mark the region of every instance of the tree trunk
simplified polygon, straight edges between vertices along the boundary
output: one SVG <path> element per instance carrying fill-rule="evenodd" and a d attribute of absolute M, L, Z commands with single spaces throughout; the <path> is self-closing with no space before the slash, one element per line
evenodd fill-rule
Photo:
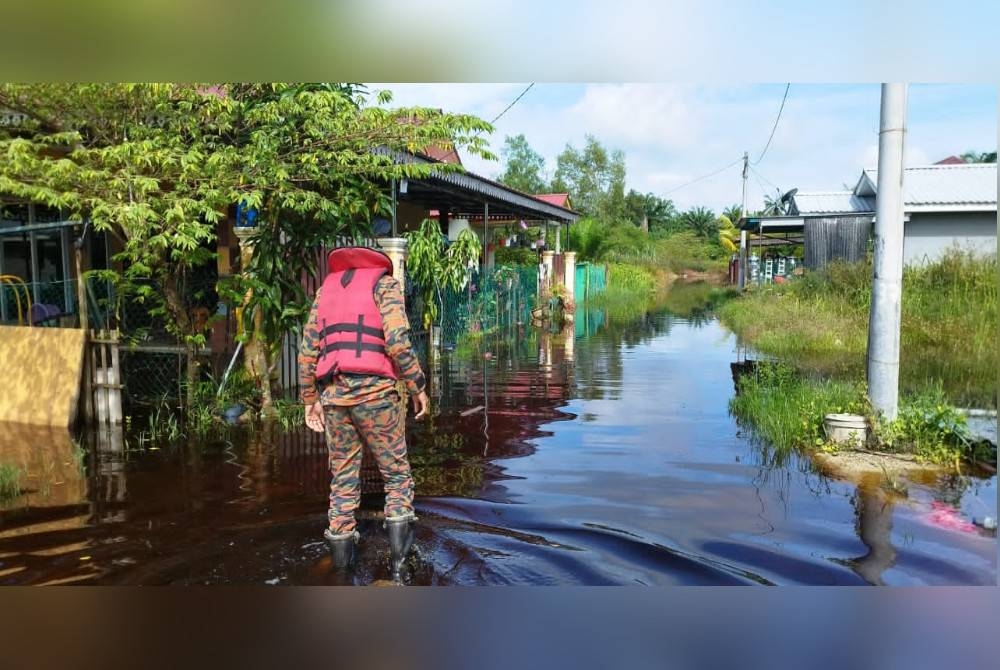
<path fill-rule="evenodd" d="M 254 329 L 249 340 L 245 346 L 245 358 L 247 370 L 259 385 L 261 393 L 261 413 L 265 416 L 270 416 L 274 414 L 274 378 L 277 367 L 276 356 L 272 350 L 272 346 L 261 334 L 261 327 L 262 317 L 258 311 L 254 316 Z"/>
<path fill-rule="evenodd" d="M 192 329 L 192 321 L 184 306 L 183 301 L 177 288 L 177 281 L 175 277 L 169 275 L 163 282 L 163 288 L 166 305 L 176 325 L 178 334 L 184 339 L 186 359 L 186 395 L 184 399 L 184 410 L 190 410 L 197 402 L 195 389 L 198 378 L 197 346 L 189 339 Z"/>

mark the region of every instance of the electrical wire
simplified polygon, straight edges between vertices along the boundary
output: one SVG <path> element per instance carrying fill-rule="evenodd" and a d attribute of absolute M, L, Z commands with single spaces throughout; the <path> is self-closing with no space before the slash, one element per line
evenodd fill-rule
<path fill-rule="evenodd" d="M 790 83 L 788 83 L 785 90 L 782 101 L 780 106 L 770 135 L 766 145 L 757 160 L 752 162 L 753 165 L 757 165 L 761 162 L 769 147 L 773 138 L 784 107 L 787 99 Z"/>
<path fill-rule="evenodd" d="M 670 194 L 685 187 L 707 178 L 714 176 L 730 168 L 743 160 L 741 157 L 723 167 L 715 171 L 699 177 L 680 185 L 662 194 L 665 196 Z"/>
<path fill-rule="evenodd" d="M 491 125 L 497 121 L 500 118 L 516 104 L 534 85 L 534 82 L 532 82 L 501 112 L 489 122 Z"/>
<path fill-rule="evenodd" d="M 761 179 L 766 182 L 780 192 L 781 189 L 772 181 L 766 178 L 765 176 L 755 169 L 751 167 L 750 169 L 754 174 L 757 178 Z"/>

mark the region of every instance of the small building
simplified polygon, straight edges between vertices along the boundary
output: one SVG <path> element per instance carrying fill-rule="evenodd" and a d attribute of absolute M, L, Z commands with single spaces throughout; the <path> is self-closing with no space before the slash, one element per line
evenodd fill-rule
<path fill-rule="evenodd" d="M 996 253 L 997 215 L 997 167 L 995 163 L 967 163 L 943 162 L 935 165 L 911 167 L 904 170 L 903 187 L 904 233 L 904 263 L 910 265 L 936 260 L 952 247 L 976 253 L 987 254 Z M 852 191 L 796 192 L 790 199 L 788 216 L 805 220 L 834 217 L 874 217 L 877 197 L 877 169 L 865 169 Z"/>

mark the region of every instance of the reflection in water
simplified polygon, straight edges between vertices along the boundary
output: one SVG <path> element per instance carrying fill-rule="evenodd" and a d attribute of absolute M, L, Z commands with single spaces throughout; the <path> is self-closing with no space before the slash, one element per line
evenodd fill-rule
<path fill-rule="evenodd" d="M 702 287 L 675 287 L 671 310 L 647 304 L 579 310 L 560 333 L 524 327 L 512 337 L 463 342 L 429 366 L 433 416 L 407 426 L 419 518 L 417 540 L 424 562 L 414 581 L 427 584 L 861 584 L 994 584 L 996 577 L 996 539 L 976 533 L 957 533 L 921 521 L 929 505 L 945 500 L 962 510 L 996 507 L 996 479 L 921 481 L 904 502 L 886 498 L 877 483 L 857 489 L 814 472 L 808 459 L 757 443 L 727 412 L 733 386 L 734 339 L 709 316 L 690 307 Z M 307 430 L 285 433 L 274 428 L 232 430 L 226 441 L 182 444 L 141 452 L 127 450 L 119 433 L 96 437 L 87 444 L 86 473 L 66 469 L 75 447 L 60 435 L 10 437 L 2 454 L 30 466 L 32 489 L 0 511 L 0 583 L 50 583 L 66 581 L 131 584 L 329 584 L 329 559 L 319 535 L 324 523 L 329 478 L 324 438 Z M 360 518 L 359 583 L 373 583 L 387 575 L 387 546 L 374 499 L 366 501 Z M 47 494 L 40 483 L 47 467 L 50 474 Z"/>
<path fill-rule="evenodd" d="M 891 542 L 891 536 L 893 513 L 893 503 L 885 493 L 881 490 L 876 482 L 868 482 L 858 486 L 855 498 L 856 528 L 859 537 L 868 550 L 864 555 L 851 560 L 847 563 L 870 584 L 882 585 L 882 573 L 894 564 L 897 553 Z"/>

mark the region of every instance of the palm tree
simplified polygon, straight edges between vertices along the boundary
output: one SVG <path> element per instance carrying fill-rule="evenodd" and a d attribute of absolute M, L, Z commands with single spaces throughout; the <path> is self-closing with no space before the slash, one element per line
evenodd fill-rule
<path fill-rule="evenodd" d="M 787 213 L 787 203 L 782 200 L 782 196 L 780 190 L 778 190 L 774 199 L 766 194 L 764 198 L 764 210 L 762 211 L 762 215 L 767 216 L 779 216 Z"/>
<path fill-rule="evenodd" d="M 710 210 L 703 207 L 695 207 L 680 215 L 680 222 L 683 227 L 689 229 L 697 235 L 707 240 L 711 240 L 715 238 L 718 230 L 718 225 L 716 215 Z"/>
<path fill-rule="evenodd" d="M 739 248 L 740 231 L 730 217 L 733 208 L 729 208 L 729 214 L 721 214 L 718 220 L 719 234 L 718 232 L 719 242 L 728 253 L 736 253 Z"/>
<path fill-rule="evenodd" d="M 960 155 L 960 158 L 967 163 L 997 163 L 997 151 L 979 153 L 972 151 L 968 151 Z"/>
<path fill-rule="evenodd" d="M 729 220 L 733 224 L 735 225 L 743 215 L 742 208 L 740 205 L 735 204 L 723 210 L 722 216 Z"/>

